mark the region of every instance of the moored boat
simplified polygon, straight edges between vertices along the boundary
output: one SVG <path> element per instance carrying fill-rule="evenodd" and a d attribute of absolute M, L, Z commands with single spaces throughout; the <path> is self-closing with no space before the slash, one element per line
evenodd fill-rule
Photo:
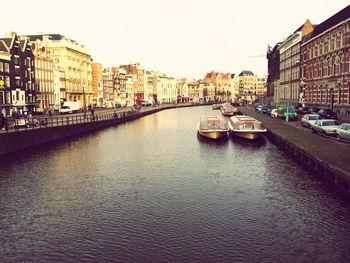
<path fill-rule="evenodd" d="M 235 107 L 234 107 L 231 105 L 226 105 L 222 107 L 221 106 L 221 111 L 222 115 L 227 116 L 233 116 L 239 113 L 239 109 Z"/>
<path fill-rule="evenodd" d="M 221 105 L 222 104 L 213 104 L 212 107 L 212 109 L 220 109 Z"/>
<path fill-rule="evenodd" d="M 205 137 L 212 139 L 218 139 L 223 137 L 227 135 L 228 129 L 227 122 L 221 118 L 217 116 L 206 116 L 201 118 L 200 119 L 197 129 L 199 134 Z"/>
<path fill-rule="evenodd" d="M 267 130 L 261 122 L 249 116 L 243 115 L 238 115 L 231 117 L 228 123 L 228 127 L 230 132 L 240 137 L 252 140 L 259 138 L 263 134 L 267 132 Z"/>

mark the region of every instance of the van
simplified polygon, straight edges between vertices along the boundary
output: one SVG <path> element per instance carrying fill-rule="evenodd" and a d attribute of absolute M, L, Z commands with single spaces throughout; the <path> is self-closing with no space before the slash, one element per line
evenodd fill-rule
<path fill-rule="evenodd" d="M 289 120 L 297 120 L 297 113 L 294 108 L 295 107 L 289 106 L 281 106 L 277 108 L 277 117 L 282 119 L 286 119 L 287 115 Z"/>
<path fill-rule="evenodd" d="M 67 101 L 69 102 L 64 102 L 64 103 L 60 110 L 58 111 L 62 114 L 67 113 L 75 113 L 79 111 L 81 107 L 79 101 Z"/>

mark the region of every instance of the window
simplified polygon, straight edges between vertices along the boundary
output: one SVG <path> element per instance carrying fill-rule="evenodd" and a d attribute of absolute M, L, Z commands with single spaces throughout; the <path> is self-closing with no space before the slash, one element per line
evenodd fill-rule
<path fill-rule="evenodd" d="M 8 73 L 9 73 L 9 63 L 4 62 L 6 63 L 4 63 L 5 68 L 5 72 Z"/>
<path fill-rule="evenodd" d="M 334 44 L 335 46 L 335 42 L 334 38 L 331 38 L 330 43 L 330 51 L 333 51 L 335 47 Z"/>
<path fill-rule="evenodd" d="M 10 87 L 10 77 L 9 76 L 5 76 L 5 87 Z"/>
<path fill-rule="evenodd" d="M 0 72 L 3 72 L 4 70 L 4 66 L 3 62 L 0 62 Z"/>
<path fill-rule="evenodd" d="M 341 37 L 342 36 L 338 35 L 336 41 L 336 47 L 337 49 L 341 47 L 340 46 L 341 40 L 340 42 Z"/>

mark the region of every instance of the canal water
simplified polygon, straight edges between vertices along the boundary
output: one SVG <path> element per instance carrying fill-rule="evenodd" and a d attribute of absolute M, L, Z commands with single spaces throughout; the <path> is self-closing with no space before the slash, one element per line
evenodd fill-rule
<path fill-rule="evenodd" d="M 350 262 L 350 205 L 331 191 L 266 139 L 255 142 L 247 142 L 231 137 L 215 143 L 197 137 L 196 128 L 200 116 L 216 113 L 207 106 L 167 110 L 124 124 L 84 136 L 27 151 L 0 161 L 0 262 Z"/>

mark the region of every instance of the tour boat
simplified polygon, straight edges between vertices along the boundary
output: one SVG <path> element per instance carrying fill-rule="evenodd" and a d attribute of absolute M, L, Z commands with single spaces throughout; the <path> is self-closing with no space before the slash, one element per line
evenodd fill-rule
<path fill-rule="evenodd" d="M 228 127 L 230 132 L 240 137 L 252 140 L 259 138 L 261 135 L 267 132 L 267 130 L 261 122 L 249 116 L 243 115 L 238 115 L 231 117 L 228 123 Z"/>
<path fill-rule="evenodd" d="M 213 104 L 212 107 L 213 111 L 215 109 L 220 109 L 221 105 L 222 104 Z"/>
<path fill-rule="evenodd" d="M 231 105 L 226 105 L 222 107 L 221 108 L 222 115 L 227 116 L 233 116 L 239 113 L 239 109 L 235 107 L 234 107 Z"/>
<path fill-rule="evenodd" d="M 198 123 L 198 127 L 197 129 L 199 134 L 205 137 L 212 139 L 218 139 L 223 137 L 227 135 L 228 129 L 226 121 L 217 116 L 205 116 L 207 117 L 202 117 Z"/>

